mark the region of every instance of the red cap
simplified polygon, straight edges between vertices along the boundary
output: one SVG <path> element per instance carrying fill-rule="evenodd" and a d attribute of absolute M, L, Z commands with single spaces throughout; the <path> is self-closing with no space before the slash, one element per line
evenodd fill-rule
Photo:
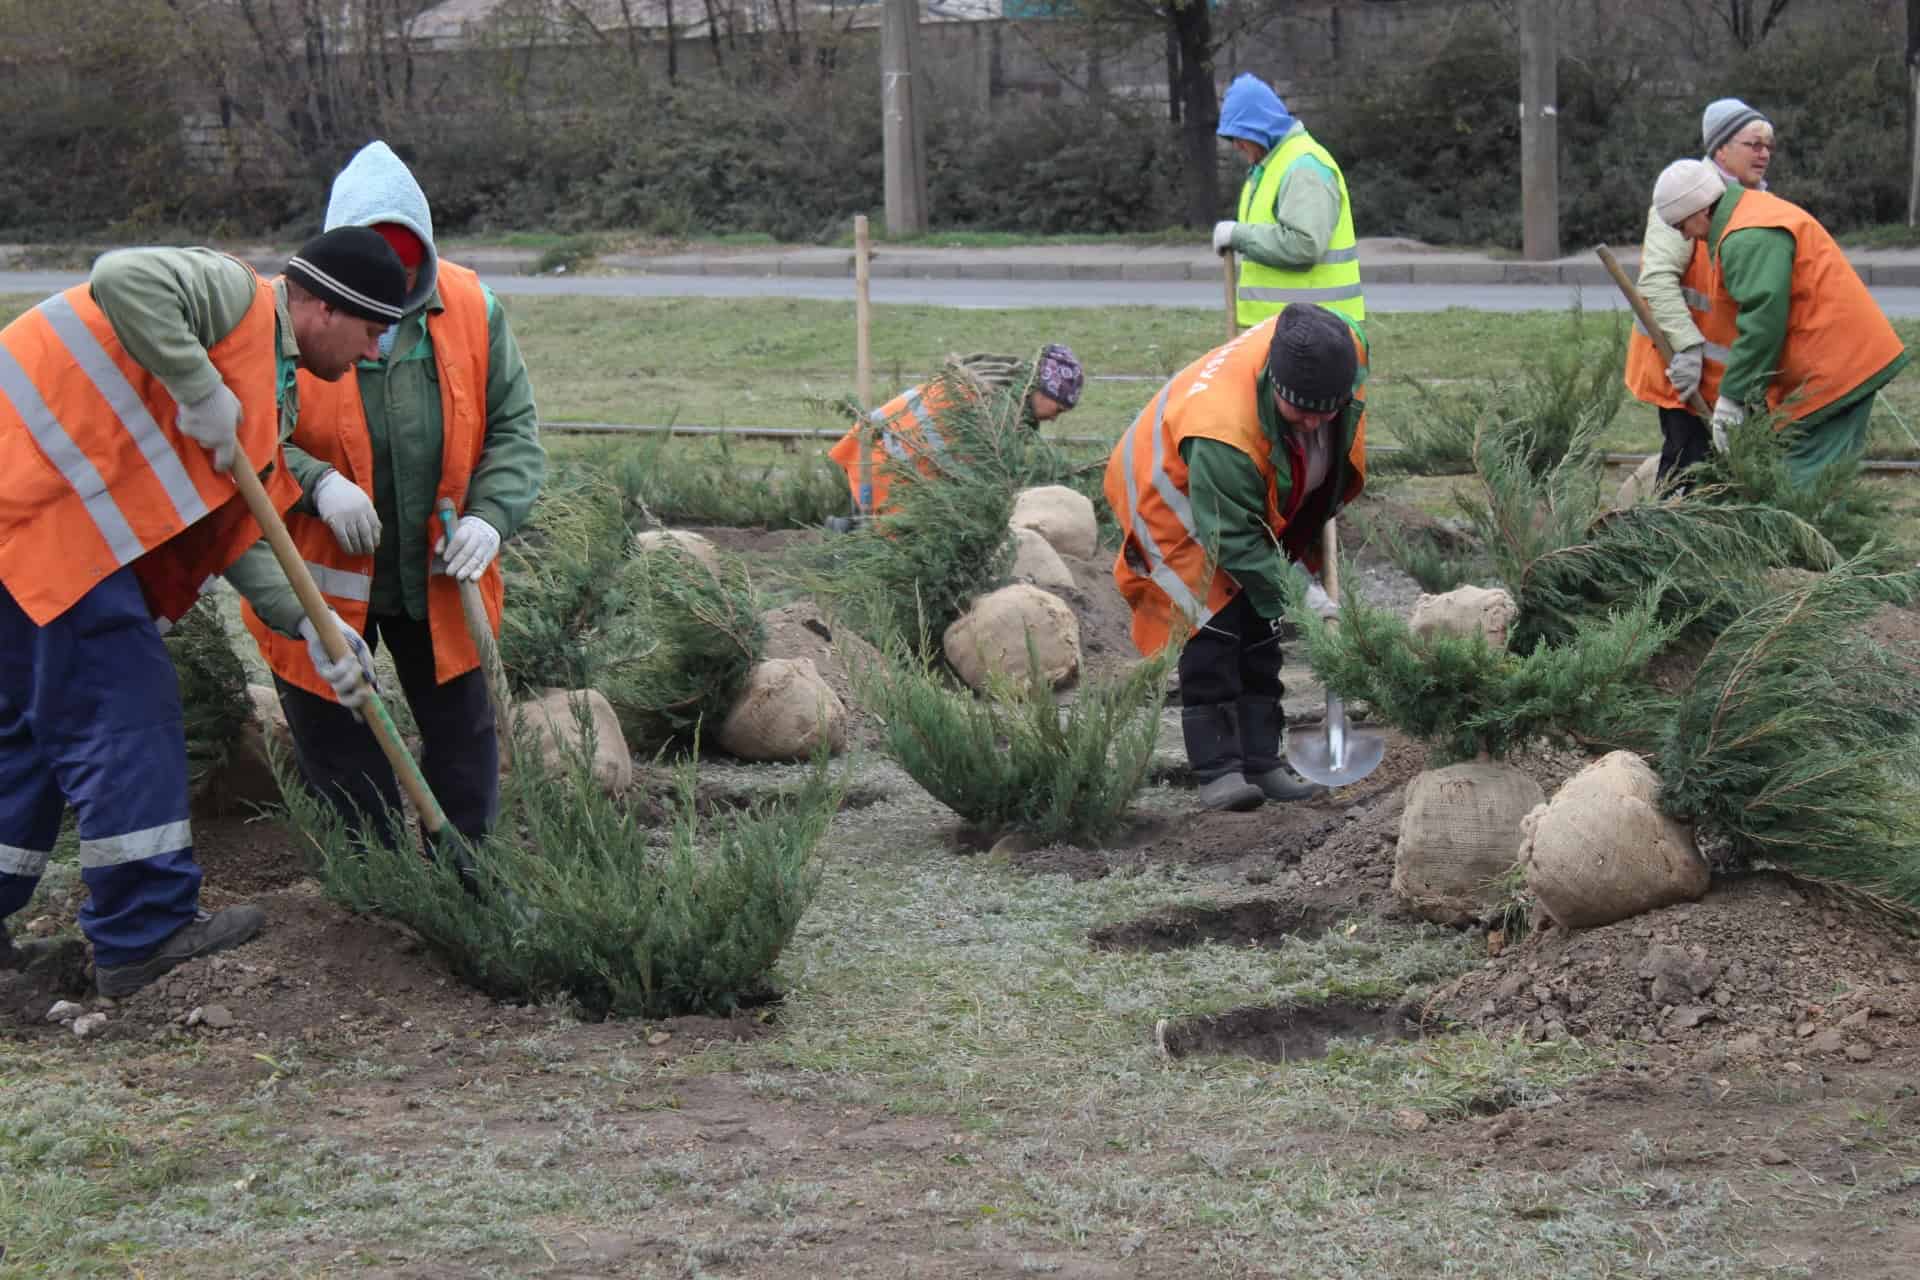
<path fill-rule="evenodd" d="M 404 225 L 384 222 L 373 224 L 371 229 L 381 235 L 392 248 L 404 267 L 410 269 L 417 268 L 425 259 L 425 246 L 419 236 Z"/>

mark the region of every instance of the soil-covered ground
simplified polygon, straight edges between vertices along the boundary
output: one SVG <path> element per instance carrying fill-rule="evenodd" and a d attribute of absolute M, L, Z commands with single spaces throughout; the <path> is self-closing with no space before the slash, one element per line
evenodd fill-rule
<path fill-rule="evenodd" d="M 1311 802 L 1239 814 L 1195 813 L 1172 706 L 1135 826 L 1107 848 L 981 846 L 897 768 L 866 753 L 825 845 L 816 903 L 776 973 L 785 1001 L 728 1017 L 589 1024 L 563 1008 L 507 1005 L 472 993 L 409 929 L 333 905 L 310 876 L 301 836 L 276 820 L 196 822 L 208 904 L 260 902 L 271 924 L 255 943 L 184 967 L 125 1002 L 91 1000 L 75 966 L 0 977 L 0 1071 L 10 1079 L 12 1117 L 0 1123 L 0 1274 L 499 1276 L 1811 1276 L 1879 1280 L 1910 1276 L 1920 1252 L 1920 954 L 1906 924 L 1863 900 L 1765 871 L 1720 879 L 1704 899 L 1578 934 L 1544 927 L 1518 938 L 1434 927 L 1406 916 L 1389 889 L 1407 782 L 1427 764 L 1426 748 L 1389 731 L 1385 763 L 1365 781 Z M 1098 563 L 1072 563 L 1089 680 L 1132 663 L 1125 613 Z M 858 651 L 806 605 L 788 606 L 769 629 L 775 654 L 810 657 L 851 707 Z M 1370 599 L 1405 610 L 1419 589 L 1364 546 L 1353 552 L 1347 580 Z M 702 787 L 729 797 L 791 784 L 793 770 L 704 761 Z M 1583 761 L 1544 746 L 1515 762 L 1550 792 Z M 29 933 L 68 930 L 79 893 L 71 882 L 39 903 Z M 1891 610 L 1874 624 L 1884 642 L 1920 654 L 1920 614 Z M 45 1012 L 58 997 L 106 1019 L 84 1039 Z M 1290 669 L 1289 718 L 1310 724 L 1319 691 Z M 715 542 L 747 554 L 765 544 L 740 531 Z"/>

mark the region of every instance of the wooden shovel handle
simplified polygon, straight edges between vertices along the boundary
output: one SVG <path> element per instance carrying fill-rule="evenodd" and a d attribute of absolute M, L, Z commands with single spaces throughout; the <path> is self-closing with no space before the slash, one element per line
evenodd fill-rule
<path fill-rule="evenodd" d="M 246 505 L 260 527 L 328 655 L 336 662 L 349 657 L 350 649 L 333 621 L 333 612 L 324 599 L 245 454 L 237 451 L 231 474 Z M 376 691 L 369 687 L 363 715 L 430 836 L 437 836 L 446 825 L 445 815 L 424 779 L 417 764 L 400 739 L 396 726 Z"/>
<path fill-rule="evenodd" d="M 1595 248 L 1596 254 L 1624 296 L 1664 364 L 1670 364 L 1674 356 L 1671 346 L 1655 319 L 1649 305 L 1625 272 L 1608 246 L 1600 245 Z M 1697 416 L 1703 419 L 1711 418 L 1711 410 L 1697 390 L 1687 396 L 1687 406 Z"/>
<path fill-rule="evenodd" d="M 490 620 L 477 582 L 455 578 L 459 591 L 465 623 L 481 662 L 482 672 L 493 708 L 500 755 L 511 767 L 512 745 L 511 719 L 505 693 L 507 687 L 504 670 Z M 450 546 L 458 521 L 451 498 L 444 498 L 439 501 L 437 511 Z"/>

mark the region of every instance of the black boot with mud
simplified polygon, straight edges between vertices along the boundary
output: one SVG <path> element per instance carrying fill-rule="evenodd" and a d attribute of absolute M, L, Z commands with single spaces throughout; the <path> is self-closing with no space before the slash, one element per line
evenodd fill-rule
<path fill-rule="evenodd" d="M 39 1022 L 52 1000 L 85 996 L 89 986 L 89 958 L 86 943 L 77 936 L 27 940 L 16 944 L 0 924 L 0 1007 L 26 1022 Z"/>
<path fill-rule="evenodd" d="M 145 959 L 118 966 L 95 966 L 95 982 L 100 996 L 124 999 L 185 962 L 241 945 L 258 933 L 265 921 L 265 914 L 258 906 L 238 905 L 213 913 L 202 911 L 165 940 Z"/>
<path fill-rule="evenodd" d="M 1234 705 L 1225 703 L 1182 707 L 1182 727 L 1185 750 L 1197 782 L 1201 806 L 1207 810 L 1241 812 L 1260 807 L 1266 800 L 1265 793 L 1246 779 Z"/>

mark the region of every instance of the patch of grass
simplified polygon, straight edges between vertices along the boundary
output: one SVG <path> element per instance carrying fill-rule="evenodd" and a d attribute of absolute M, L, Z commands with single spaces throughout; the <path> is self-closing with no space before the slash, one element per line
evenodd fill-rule
<path fill-rule="evenodd" d="M 589 264 L 601 250 L 601 239 L 592 233 L 561 237 L 543 248 L 531 267 L 535 274 L 549 274 L 561 271 L 576 271 Z"/>

